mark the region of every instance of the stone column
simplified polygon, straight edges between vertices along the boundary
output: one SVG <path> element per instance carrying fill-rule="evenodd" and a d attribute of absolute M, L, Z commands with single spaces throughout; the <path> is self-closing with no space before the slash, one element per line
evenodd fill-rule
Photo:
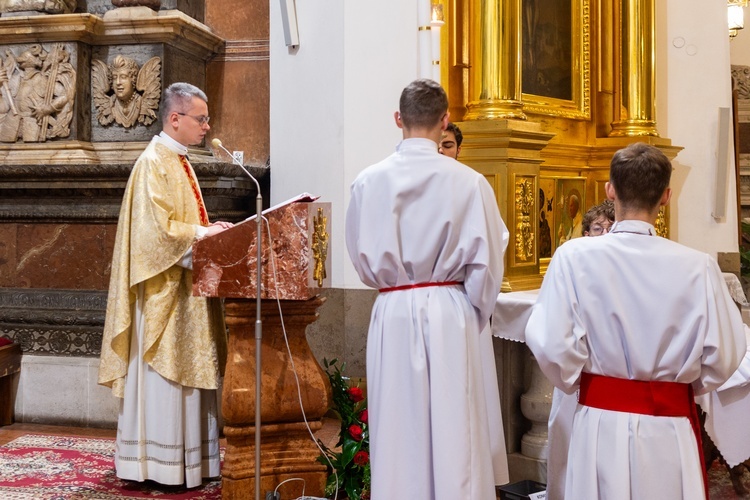
<path fill-rule="evenodd" d="M 613 137 L 658 136 L 655 117 L 655 7 L 654 0 L 621 0 L 619 15 L 620 30 L 614 30 L 620 33 L 618 54 L 619 64 L 616 64 L 620 78 L 615 101 L 615 120 L 612 124 L 612 129 L 609 135 Z"/>
<path fill-rule="evenodd" d="M 471 10 L 476 13 L 471 19 L 470 36 L 470 52 L 469 90 L 466 120 L 513 119 L 525 119 L 521 99 L 521 72 L 522 68 L 521 49 L 521 0 L 471 0 Z"/>

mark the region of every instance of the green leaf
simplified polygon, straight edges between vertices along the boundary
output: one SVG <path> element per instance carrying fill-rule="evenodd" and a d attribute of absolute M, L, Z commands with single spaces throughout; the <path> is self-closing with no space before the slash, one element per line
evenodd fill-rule
<path fill-rule="evenodd" d="M 341 461 L 344 466 L 348 465 L 352 460 L 354 456 L 361 448 L 361 442 L 356 441 L 350 438 L 345 440 L 342 446 Z"/>

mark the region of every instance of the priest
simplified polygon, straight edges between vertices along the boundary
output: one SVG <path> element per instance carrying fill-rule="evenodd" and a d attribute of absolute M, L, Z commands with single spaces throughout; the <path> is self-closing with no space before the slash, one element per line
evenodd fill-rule
<path fill-rule="evenodd" d="M 167 485 L 185 485 L 189 488 L 201 485 L 202 478 L 220 476 L 219 433 L 217 418 L 217 391 L 226 356 L 226 333 L 220 300 L 192 297 L 192 246 L 196 239 L 219 233 L 232 225 L 225 222 L 210 223 L 195 173 L 187 158 L 188 146 L 201 143 L 210 128 L 206 94 L 188 83 L 175 83 L 164 90 L 161 113 L 163 131 L 152 140 L 135 164 L 125 189 L 115 241 L 99 372 L 99 383 L 112 388 L 114 395 L 122 399 L 118 421 L 115 461 L 117 477 L 138 481 L 150 480 Z"/>

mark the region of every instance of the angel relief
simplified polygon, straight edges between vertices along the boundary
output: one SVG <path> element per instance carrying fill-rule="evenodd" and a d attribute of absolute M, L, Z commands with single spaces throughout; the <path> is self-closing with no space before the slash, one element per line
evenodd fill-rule
<path fill-rule="evenodd" d="M 108 67 L 102 60 L 92 59 L 92 96 L 97 112 L 97 119 L 101 125 L 106 126 L 114 122 L 126 128 L 130 128 L 137 124 L 150 125 L 157 119 L 157 113 L 161 92 L 161 61 L 159 57 L 154 57 L 147 61 L 140 69 L 134 59 L 118 55 Z"/>

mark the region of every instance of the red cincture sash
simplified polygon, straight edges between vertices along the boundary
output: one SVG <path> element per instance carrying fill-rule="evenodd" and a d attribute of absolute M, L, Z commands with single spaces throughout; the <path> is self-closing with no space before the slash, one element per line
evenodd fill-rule
<path fill-rule="evenodd" d="M 708 483 L 702 447 L 701 430 L 692 385 L 674 382 L 631 380 L 598 375 L 582 372 L 578 403 L 587 406 L 607 410 L 657 416 L 674 417 L 685 417 L 689 419 L 696 439 L 703 475 L 705 494 L 708 500 Z"/>
<path fill-rule="evenodd" d="M 180 161 L 187 176 L 199 209 L 201 225 L 208 226 L 209 222 L 206 209 L 199 189 L 191 171 L 192 170 L 185 156 L 183 155 L 179 155 Z"/>
<path fill-rule="evenodd" d="M 403 290 L 428 287 L 460 285 L 464 283 L 457 281 L 447 281 L 445 282 L 437 282 L 417 283 L 387 288 L 378 289 L 380 293 L 384 293 Z"/>

